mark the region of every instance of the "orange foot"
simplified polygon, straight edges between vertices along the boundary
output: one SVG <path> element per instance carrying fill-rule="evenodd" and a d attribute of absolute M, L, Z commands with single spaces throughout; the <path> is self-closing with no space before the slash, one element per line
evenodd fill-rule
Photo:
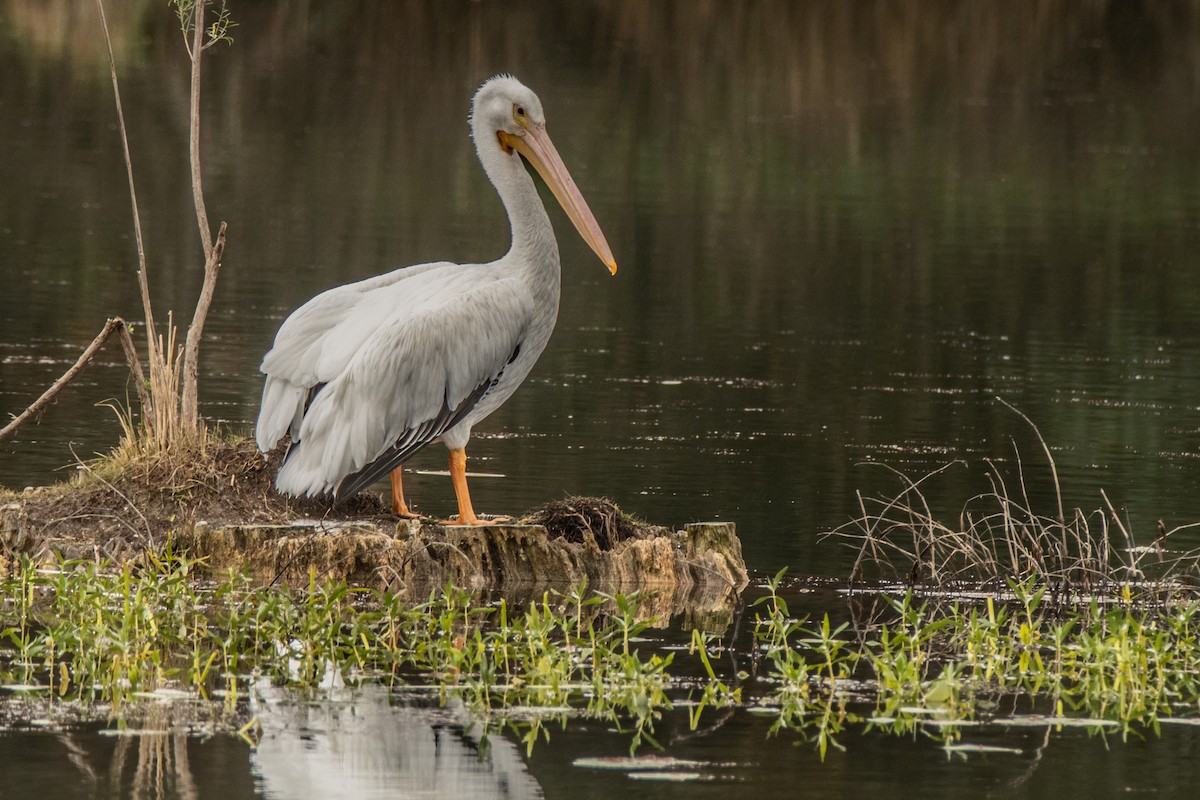
<path fill-rule="evenodd" d="M 449 519 L 442 520 L 440 524 L 450 526 L 480 526 L 494 524 L 509 523 L 513 521 L 513 518 L 509 516 L 493 516 L 486 519 L 482 519 L 473 515 L 461 521 L 457 515 Z"/>
<path fill-rule="evenodd" d="M 392 502 L 393 513 L 399 517 L 405 519 L 425 520 L 427 517 L 418 513 L 411 511 L 408 506 L 405 499 L 402 486 L 402 467 L 397 467 L 391 472 Z"/>

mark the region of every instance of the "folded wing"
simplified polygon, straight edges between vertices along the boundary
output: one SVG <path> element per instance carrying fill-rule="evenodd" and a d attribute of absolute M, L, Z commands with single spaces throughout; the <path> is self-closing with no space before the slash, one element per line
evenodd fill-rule
<path fill-rule="evenodd" d="M 489 391 L 519 348 L 528 327 L 530 301 L 517 281 L 495 277 L 486 267 L 439 264 L 414 267 L 326 292 L 298 309 L 283 325 L 261 368 L 267 375 L 257 432 L 259 448 L 269 450 L 290 430 L 293 444 L 275 482 L 280 491 L 295 495 L 350 494 L 373 481 L 460 422 Z"/>

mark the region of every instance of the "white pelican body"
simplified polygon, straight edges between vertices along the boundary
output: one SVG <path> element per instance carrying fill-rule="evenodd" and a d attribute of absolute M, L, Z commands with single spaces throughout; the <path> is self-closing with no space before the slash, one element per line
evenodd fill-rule
<path fill-rule="evenodd" d="M 479 159 L 505 206 L 512 228 L 512 245 L 506 256 L 487 264 L 434 263 L 411 266 L 321 293 L 289 315 L 260 366 L 266 377 L 256 431 L 258 447 L 267 452 L 288 432 L 293 442 L 275 482 L 279 491 L 291 495 L 348 497 L 391 471 L 394 510 L 408 516 L 400 481 L 400 466 L 419 449 L 440 438 L 450 450 L 450 467 L 458 501 L 458 523 L 478 523 L 465 486 L 465 447 L 473 426 L 501 405 L 525 379 L 550 337 L 557 315 L 560 286 L 559 253 L 553 230 L 522 156 L 540 172 L 586 241 L 614 273 L 616 266 L 607 243 L 546 134 L 542 107 L 536 96 L 513 77 L 499 75 L 483 84 L 472 101 L 471 128 Z"/>

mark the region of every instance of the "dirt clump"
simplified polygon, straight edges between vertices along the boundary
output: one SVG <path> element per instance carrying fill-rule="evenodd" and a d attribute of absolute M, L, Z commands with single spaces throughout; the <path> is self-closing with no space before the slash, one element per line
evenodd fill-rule
<path fill-rule="evenodd" d="M 550 539 L 561 538 L 573 543 L 583 544 L 590 536 L 602 551 L 611 551 L 619 542 L 661 535 L 666 532 L 665 528 L 648 524 L 627 515 L 610 499 L 593 497 L 577 496 L 549 502 L 530 511 L 520 519 L 521 524 L 540 525 L 547 529 Z"/>

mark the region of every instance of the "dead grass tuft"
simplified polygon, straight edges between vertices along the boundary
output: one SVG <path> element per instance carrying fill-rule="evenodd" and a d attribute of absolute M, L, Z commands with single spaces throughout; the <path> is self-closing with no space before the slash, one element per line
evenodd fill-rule
<path fill-rule="evenodd" d="M 1072 603 L 1087 597 L 1127 597 L 1155 603 L 1200 595 L 1200 550 L 1172 549 L 1175 533 L 1200 526 L 1197 522 L 1168 529 L 1160 522 L 1154 538 L 1139 546 L 1128 523 L 1122 519 L 1104 491 L 1100 491 L 1102 505 L 1088 513 L 1078 507 L 1065 509 L 1053 462 L 1054 488 L 1051 511 L 1037 511 L 1032 504 L 1018 453 L 1015 476 L 1007 475 L 994 463 L 988 462 L 987 480 L 990 488 L 967 500 L 957 518 L 946 522 L 936 518 L 925 495 L 937 478 L 962 462 L 949 463 L 915 480 L 893 469 L 902 486 L 896 495 L 858 496 L 860 515 L 825 535 L 845 539 L 857 552 L 849 581 L 898 581 L 906 584 L 952 590 L 964 587 L 1004 592 L 1013 582 L 1045 584 L 1049 599 Z"/>

